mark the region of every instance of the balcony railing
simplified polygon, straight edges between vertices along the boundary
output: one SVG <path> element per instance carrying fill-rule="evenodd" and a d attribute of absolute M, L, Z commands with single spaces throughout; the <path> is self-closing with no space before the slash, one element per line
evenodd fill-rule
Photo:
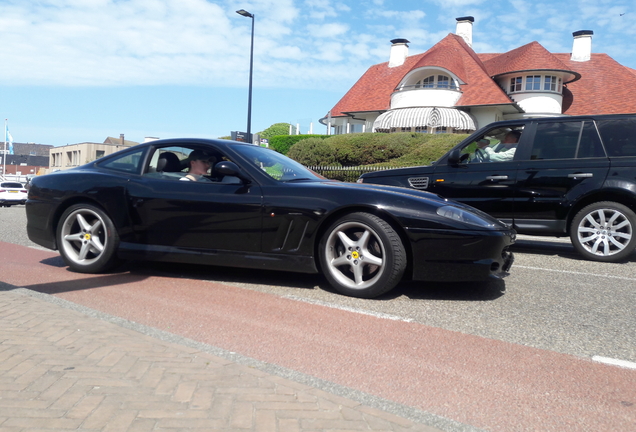
<path fill-rule="evenodd" d="M 458 86 L 454 84 L 446 83 L 439 84 L 428 84 L 424 85 L 420 84 L 404 86 L 399 87 L 394 90 L 396 92 L 414 90 L 429 90 L 433 89 L 458 91 L 460 90 Z"/>

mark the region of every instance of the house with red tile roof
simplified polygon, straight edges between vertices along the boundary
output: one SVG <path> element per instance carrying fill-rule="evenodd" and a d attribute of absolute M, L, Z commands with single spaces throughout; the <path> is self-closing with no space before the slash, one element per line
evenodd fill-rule
<path fill-rule="evenodd" d="M 573 33 L 572 53 L 551 53 L 536 41 L 502 54 L 486 53 L 477 55 L 472 48 L 472 35 L 473 17 L 457 18 L 456 33 L 448 35 L 424 53 L 408 56 L 408 39 L 393 39 L 389 61 L 371 66 L 321 121 L 331 133 L 376 132 L 469 133 L 494 121 L 532 117 L 583 115 L 591 114 L 636 113 L 636 71 L 620 64 L 607 55 L 592 53 L 592 31 L 584 30 Z"/>

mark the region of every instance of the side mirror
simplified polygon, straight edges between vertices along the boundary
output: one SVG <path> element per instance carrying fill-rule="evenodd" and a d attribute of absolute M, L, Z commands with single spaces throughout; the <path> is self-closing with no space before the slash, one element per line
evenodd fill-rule
<path fill-rule="evenodd" d="M 448 155 L 447 160 L 447 164 L 450 165 L 458 165 L 460 162 L 460 150 L 458 149 L 453 149 Z"/>
<path fill-rule="evenodd" d="M 215 173 L 219 174 L 225 177 L 236 177 L 240 179 L 245 183 L 251 183 L 251 180 L 244 173 L 234 162 L 227 161 L 223 161 L 216 164 L 214 168 Z"/>

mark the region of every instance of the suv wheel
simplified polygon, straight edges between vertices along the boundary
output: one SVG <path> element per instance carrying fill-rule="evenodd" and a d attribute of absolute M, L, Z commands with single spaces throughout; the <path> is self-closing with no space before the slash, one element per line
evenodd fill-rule
<path fill-rule="evenodd" d="M 616 262 L 624 260 L 636 249 L 636 214 L 629 208 L 621 204 L 613 202 L 599 202 L 586 206 L 574 217 L 570 230 L 571 241 L 576 250 L 588 259 L 606 262 Z"/>

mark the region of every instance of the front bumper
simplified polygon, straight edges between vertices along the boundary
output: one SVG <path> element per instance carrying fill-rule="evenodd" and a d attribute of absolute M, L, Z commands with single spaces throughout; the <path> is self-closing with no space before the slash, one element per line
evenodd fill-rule
<path fill-rule="evenodd" d="M 514 261 L 514 255 L 508 249 L 514 243 L 517 233 L 513 230 L 491 231 L 428 231 L 408 230 L 411 240 L 413 263 L 412 280 L 453 282 L 486 280 L 490 278 L 501 278 L 507 276 Z"/>

